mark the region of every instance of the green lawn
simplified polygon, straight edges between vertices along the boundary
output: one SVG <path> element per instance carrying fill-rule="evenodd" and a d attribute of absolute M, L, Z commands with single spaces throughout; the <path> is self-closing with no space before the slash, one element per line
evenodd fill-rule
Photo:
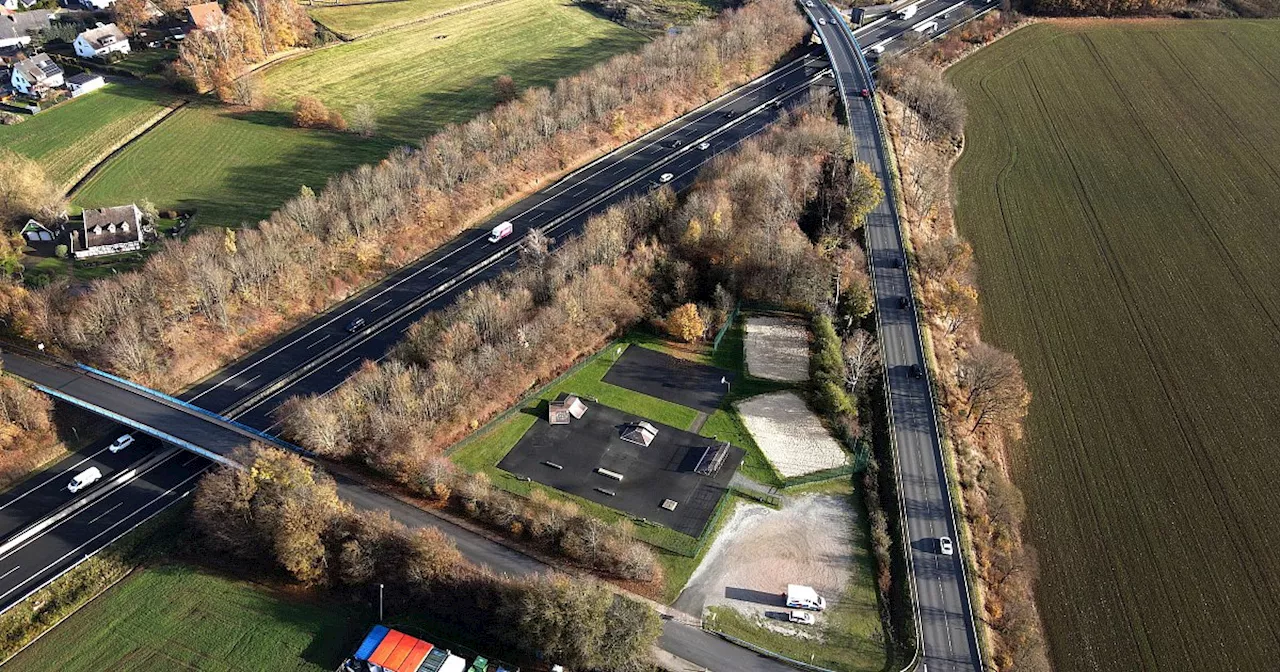
<path fill-rule="evenodd" d="M 309 10 L 310 17 L 331 30 L 349 39 L 375 31 L 382 30 L 425 19 L 438 14 L 484 1 L 480 0 L 397 0 L 399 1 L 346 6 L 316 7 Z"/>
<path fill-rule="evenodd" d="M 223 671 L 240 670 L 333 670 L 352 649 L 369 625 L 365 616 L 331 604 L 300 601 L 180 565 L 166 565 L 137 572 L 88 605 L 5 665 L 7 670 L 57 670 L 64 672 L 110 670 L 148 672 L 165 669 Z"/>
<path fill-rule="evenodd" d="M 969 106 L 966 150 L 955 170 L 959 229 L 973 242 L 981 275 L 984 337 L 1018 354 L 1033 395 L 1025 443 L 1016 450 L 1016 478 L 1027 498 L 1030 531 L 1041 565 L 1038 597 L 1058 671 L 1266 669 L 1274 668 L 1280 607 L 1280 554 L 1275 551 L 1274 528 L 1280 517 L 1280 466 L 1275 447 L 1280 414 L 1280 249 L 1280 21 L 1172 21 L 1043 23 L 1018 31 L 960 63 L 950 73 Z"/>
<path fill-rule="evenodd" d="M 886 652 L 876 591 L 874 559 L 871 553 L 861 495 L 856 495 L 850 479 L 845 478 L 806 488 L 805 492 L 819 492 L 848 498 L 857 515 L 850 538 L 854 560 L 853 573 L 843 593 L 821 617 L 817 641 L 799 639 L 762 627 L 735 609 L 722 607 L 709 607 L 708 626 L 797 660 L 843 672 L 872 672 L 884 669 Z"/>
<path fill-rule="evenodd" d="M 289 109 L 300 95 L 312 95 L 348 115 L 357 103 L 369 103 L 376 109 L 380 133 L 405 142 L 414 142 L 450 123 L 463 122 L 495 105 L 492 83 L 500 75 L 510 75 L 519 87 L 549 85 L 596 62 L 641 45 L 643 36 L 573 6 L 564 0 L 513 0 L 314 52 L 282 62 L 263 71 L 266 91 L 275 99 L 279 110 Z"/>
<path fill-rule="evenodd" d="M 385 140 L 368 140 L 355 135 L 292 128 L 286 115 L 271 112 L 237 113 L 213 105 L 193 103 L 165 120 L 110 161 L 73 197 L 73 206 L 98 207 L 148 199 L 160 208 L 197 209 L 197 224 L 234 225 L 257 222 L 299 191 L 303 184 L 321 190 L 329 176 L 383 158 L 393 145 Z"/>
<path fill-rule="evenodd" d="M 177 51 L 173 49 L 148 49 L 132 52 L 122 60 L 113 64 L 113 67 L 123 69 L 143 78 L 154 79 L 157 83 L 163 80 L 160 74 L 165 64 L 177 59 Z"/>
<path fill-rule="evenodd" d="M 52 180 L 67 188 L 79 173 L 97 161 L 138 127 L 161 112 L 173 96 L 153 88 L 137 84 L 118 83 L 64 103 L 13 126 L 0 126 L 0 145 L 38 161 Z"/>

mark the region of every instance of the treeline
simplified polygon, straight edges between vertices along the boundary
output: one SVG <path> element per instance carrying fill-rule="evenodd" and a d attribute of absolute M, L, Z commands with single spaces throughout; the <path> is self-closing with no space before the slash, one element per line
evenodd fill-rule
<path fill-rule="evenodd" d="M 760 0 L 677 34 L 660 37 L 636 53 L 619 56 L 548 88 L 528 89 L 519 98 L 465 124 L 449 127 L 424 142 L 422 149 L 398 152 L 375 166 L 364 166 L 332 179 L 320 195 L 306 189 L 253 230 L 241 230 L 231 238 L 213 230 L 165 244 L 141 269 L 74 288 L 64 282 L 21 295 L 7 316 L 9 328 L 24 338 L 45 341 L 78 358 L 157 387 L 173 389 L 216 368 L 253 344 L 285 330 L 296 319 L 314 313 L 386 269 L 406 263 L 453 236 L 504 199 L 573 164 L 592 151 L 610 147 L 761 72 L 808 34 L 807 25 L 787 0 Z"/>
<path fill-rule="evenodd" d="M 809 202 L 825 190 L 850 192 L 848 183 L 832 184 L 828 178 L 854 172 L 826 170 L 827 163 L 848 161 L 848 138 L 832 119 L 828 105 L 821 104 L 788 119 L 765 136 L 746 143 L 739 154 L 722 157 L 706 168 L 681 205 L 666 188 L 613 208 L 588 222 L 582 235 L 555 248 L 545 236 L 531 233 L 524 242 L 519 269 L 471 290 L 447 309 L 433 312 L 415 324 L 385 363 L 366 365 L 329 394 L 291 399 L 279 412 L 286 437 L 325 457 L 364 464 L 426 496 L 448 503 L 489 524 L 558 551 L 605 572 L 638 579 L 654 576 L 638 549 L 605 540 L 598 545 L 604 553 L 574 551 L 578 543 L 558 532 L 538 533 L 534 519 L 547 515 L 543 501 L 521 502 L 489 488 L 483 479 L 446 474 L 438 457 L 443 449 L 519 399 L 527 390 L 567 369 L 574 361 L 601 348 L 613 335 L 645 319 L 656 325 L 675 308 L 691 305 L 714 320 L 741 296 L 814 310 L 831 308 L 836 287 L 867 281 L 858 255 L 824 238 L 812 240 L 800 226 Z M 580 522 L 595 537 L 604 529 L 584 517 Z"/>
<path fill-rule="evenodd" d="M 916 113 L 905 121 L 906 130 L 929 140 L 935 140 L 959 136 L 963 131 L 967 113 L 962 94 L 945 78 L 942 70 L 915 56 L 907 55 L 886 59 L 882 62 L 880 72 L 882 85 L 892 94 L 907 105 Z"/>
<path fill-rule="evenodd" d="M 5 487 L 28 474 L 33 469 L 54 457 L 62 451 L 52 420 L 52 402 L 47 396 L 28 387 L 17 380 L 7 376 L 0 376 L 0 489 Z"/>
<path fill-rule="evenodd" d="M 311 45 L 317 29 L 302 5 L 292 0 L 231 0 L 225 5 L 225 24 L 216 30 L 199 30 L 188 33 L 178 50 L 178 58 L 174 66 L 177 75 L 196 91 L 214 91 L 222 101 L 245 103 L 252 95 L 253 79 L 242 76 L 248 67 L 284 50 Z"/>
<path fill-rule="evenodd" d="M 936 381 L 948 435 L 954 451 L 967 526 L 972 535 L 974 562 L 984 611 L 979 618 L 989 627 L 993 668 L 1001 671 L 1036 672 L 1049 670 L 1047 650 L 1033 595 L 1037 573 L 1034 549 L 1023 538 L 1025 509 L 1022 498 L 1009 476 L 1008 455 L 1020 434 L 1031 397 L 1015 357 L 981 340 L 979 296 L 972 247 L 956 234 L 949 199 L 949 168 L 957 152 L 952 138 L 911 131 L 925 126 L 910 117 L 918 112 L 891 101 L 888 106 L 892 135 L 899 144 L 899 156 L 911 157 L 901 163 L 906 216 L 915 251 L 914 264 L 926 327 L 931 331 L 937 370 Z"/>
<path fill-rule="evenodd" d="M 661 629 L 659 618 L 648 606 L 616 594 L 594 581 L 561 575 L 500 577 L 465 562 L 450 539 L 436 528 L 409 529 L 383 513 L 358 512 L 338 498 L 335 483 L 295 455 L 259 445 L 236 456 L 246 469 L 221 468 L 203 478 L 195 494 L 192 516 L 206 551 L 265 573 L 279 572 L 305 585 L 365 593 L 376 584 L 385 584 L 386 603 L 393 613 L 411 611 L 468 631 L 476 637 L 518 652 L 527 660 L 546 659 L 577 669 L 627 672 L 646 669 L 649 652 Z"/>

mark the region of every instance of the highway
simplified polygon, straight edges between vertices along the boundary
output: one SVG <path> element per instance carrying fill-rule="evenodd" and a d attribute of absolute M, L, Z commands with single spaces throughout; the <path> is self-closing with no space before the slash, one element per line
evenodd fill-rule
<path fill-rule="evenodd" d="M 867 163 L 880 180 L 886 197 L 866 219 L 867 252 L 872 274 L 879 336 L 889 401 L 890 421 L 901 501 L 905 515 L 904 528 L 919 631 L 920 661 L 929 672 L 978 671 L 983 670 L 961 554 L 943 555 L 938 540 L 944 536 L 958 541 L 953 504 L 950 496 L 927 367 L 924 358 L 898 214 L 895 207 L 887 151 L 882 142 L 873 98 L 860 95 L 863 89 L 875 90 L 854 41 L 832 7 L 819 0 L 809 11 L 827 24 L 818 28 L 843 92 L 857 160 Z M 906 308 L 899 307 L 902 299 L 907 298 Z"/>
<path fill-rule="evenodd" d="M 789 106 L 804 100 L 813 85 L 831 81 L 821 54 L 809 53 L 576 171 L 504 210 L 483 226 L 470 231 L 193 387 L 182 398 L 263 431 L 274 428 L 273 412 L 288 396 L 325 392 L 340 383 L 361 361 L 381 359 L 409 326 L 427 312 L 442 307 L 471 286 L 500 274 L 516 262 L 518 240 L 531 228 L 543 228 L 560 241 L 580 230 L 587 218 L 628 197 L 659 186 L 659 175 L 672 173 L 670 186 L 678 191 L 690 185 L 702 164 L 766 129 Z M 135 479 L 113 489 L 18 546 L 0 553 L 0 612 L 185 495 L 210 462 L 197 456 L 162 449 L 157 442 L 142 439 L 118 456 L 104 451 L 113 434 L 0 495 L 0 532 L 6 539 L 77 499 L 64 489 L 69 476 L 88 465 L 99 466 L 109 478 L 142 462 L 147 469 Z M 363 508 L 387 509 L 406 524 L 438 526 L 454 537 L 465 557 L 500 572 L 521 573 L 547 570 L 544 565 L 352 482 L 339 482 L 342 497 Z M 784 669 L 779 665 L 692 629 L 668 624 L 663 640 L 676 653 L 712 670 Z M 516 234 L 495 245 L 486 242 L 489 227 L 500 221 L 512 221 Z M 365 319 L 365 326 L 351 334 L 346 327 L 356 318 Z M 868 137 L 855 126 L 859 139 Z"/>

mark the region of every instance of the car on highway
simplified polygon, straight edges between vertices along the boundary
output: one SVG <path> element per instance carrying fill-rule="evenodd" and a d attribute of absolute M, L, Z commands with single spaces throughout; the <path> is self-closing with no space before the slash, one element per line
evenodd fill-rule
<path fill-rule="evenodd" d="M 659 178 L 659 183 L 666 183 L 671 181 L 675 176 L 671 173 L 663 173 Z"/>
<path fill-rule="evenodd" d="M 347 331 L 350 333 L 354 333 L 356 332 L 365 326 L 366 322 L 365 318 L 356 318 L 350 322 L 347 326 Z"/>
<path fill-rule="evenodd" d="M 815 4 L 813 0 L 809 0 L 806 2 L 806 6 L 811 8 L 815 7 Z"/>
<path fill-rule="evenodd" d="M 800 610 L 791 610 L 788 614 L 788 622 L 806 625 L 814 625 L 816 621 L 814 614 L 812 613 Z"/>
<path fill-rule="evenodd" d="M 697 146 L 698 150 L 704 151 L 710 148 L 710 142 L 704 141 Z"/>
<path fill-rule="evenodd" d="M 134 443 L 135 439 L 132 435 L 126 434 L 118 437 L 108 448 L 111 453 L 117 453 Z"/>
<path fill-rule="evenodd" d="M 922 369 L 919 364 L 912 364 L 910 368 L 910 376 L 913 378 L 920 378 L 924 375 Z"/>
<path fill-rule="evenodd" d="M 784 83 L 779 83 L 775 88 L 776 91 L 781 91 L 785 90 L 787 85 Z"/>
<path fill-rule="evenodd" d="M 79 473 L 72 479 L 68 486 L 68 490 L 72 493 L 77 493 L 102 478 L 102 472 L 96 467 L 90 467 Z"/>
<path fill-rule="evenodd" d="M 862 88 L 860 92 L 860 96 L 863 98 L 869 98 L 870 94 L 869 89 L 865 88 Z"/>
<path fill-rule="evenodd" d="M 892 263 L 894 268 L 903 268 L 903 260 L 901 256 L 895 256 Z"/>
<path fill-rule="evenodd" d="M 724 114 L 725 118 L 731 118 L 735 116 L 736 116 L 736 112 L 733 110 L 727 110 Z"/>
<path fill-rule="evenodd" d="M 909 299 L 904 296 L 899 298 L 898 305 L 900 309 L 907 309 L 910 305 Z"/>
<path fill-rule="evenodd" d="M 671 148 L 681 148 L 684 144 L 683 140 L 677 139 L 671 143 Z"/>
<path fill-rule="evenodd" d="M 954 547 L 951 539 L 947 536 L 939 537 L 939 549 L 942 555 L 948 556 L 952 556 L 954 552 Z"/>
<path fill-rule="evenodd" d="M 827 25 L 827 22 L 825 18 L 819 18 L 819 25 L 823 26 Z"/>

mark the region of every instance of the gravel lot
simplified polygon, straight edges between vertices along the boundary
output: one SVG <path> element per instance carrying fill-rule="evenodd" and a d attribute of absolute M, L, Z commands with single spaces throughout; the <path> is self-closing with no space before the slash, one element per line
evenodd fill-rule
<path fill-rule="evenodd" d="M 779 392 L 753 397 L 738 404 L 737 408 L 748 430 L 769 461 L 783 477 L 792 477 L 816 471 L 838 467 L 846 463 L 847 454 L 823 426 L 816 415 L 809 410 L 802 399 L 793 392 Z"/>
<path fill-rule="evenodd" d="M 843 592 L 853 570 L 851 529 L 855 523 L 855 515 L 845 497 L 816 494 L 789 499 L 781 511 L 754 504 L 740 504 L 729 519 L 674 605 L 677 609 L 699 617 L 707 606 L 729 606 L 751 616 L 762 617 L 771 629 L 809 636 L 816 634 L 812 627 L 787 624 L 783 594 L 789 582 L 812 586 L 827 601 L 829 610 Z M 824 615 L 815 612 L 820 626 Z"/>
<path fill-rule="evenodd" d="M 780 381 L 797 382 L 809 380 L 809 356 L 808 333 L 806 325 L 801 320 L 770 317 L 749 317 L 746 322 L 745 354 L 748 373 L 756 377 Z"/>

